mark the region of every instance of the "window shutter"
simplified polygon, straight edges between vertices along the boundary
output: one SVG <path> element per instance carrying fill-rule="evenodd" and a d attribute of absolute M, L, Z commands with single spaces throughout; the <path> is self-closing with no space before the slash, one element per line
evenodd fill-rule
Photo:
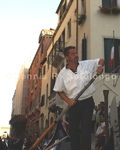
<path fill-rule="evenodd" d="M 87 41 L 85 37 L 83 40 L 82 38 L 82 60 L 86 60 L 87 58 Z"/>

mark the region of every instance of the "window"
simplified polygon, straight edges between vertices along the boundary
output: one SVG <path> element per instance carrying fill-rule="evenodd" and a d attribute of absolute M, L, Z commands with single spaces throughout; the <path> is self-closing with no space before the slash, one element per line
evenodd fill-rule
<path fill-rule="evenodd" d="M 51 92 L 52 94 L 53 90 L 56 78 L 54 75 L 51 79 Z"/>
<path fill-rule="evenodd" d="M 38 71 L 38 77 L 41 77 L 41 68 L 39 68 Z"/>
<path fill-rule="evenodd" d="M 82 5 L 81 6 L 81 11 L 83 14 L 86 13 L 86 0 L 81 0 Z"/>
<path fill-rule="evenodd" d="M 65 45 L 65 30 L 64 30 L 61 35 L 61 41 L 60 50 L 62 50 L 63 52 Z"/>
<path fill-rule="evenodd" d="M 32 90 L 34 87 L 34 78 L 32 81 Z"/>
<path fill-rule="evenodd" d="M 108 5 L 106 6 L 112 6 L 117 5 L 117 0 L 102 0 L 102 6 Z"/>
<path fill-rule="evenodd" d="M 57 43 L 57 48 L 61 53 L 63 51 L 64 47 L 64 42 L 61 37 L 60 37 Z"/>
<path fill-rule="evenodd" d="M 49 127 L 49 123 L 47 118 L 46 120 L 46 124 L 45 127 Z"/>
<path fill-rule="evenodd" d="M 63 2 L 65 3 L 61 6 L 60 11 L 60 21 L 66 9 L 66 2 Z"/>
<path fill-rule="evenodd" d="M 66 9 L 66 1 L 63 6 L 63 13 Z"/>
<path fill-rule="evenodd" d="M 105 72 L 107 73 L 111 73 L 114 69 L 118 67 L 119 64 L 120 66 L 120 39 L 114 39 L 114 59 L 112 67 L 110 67 L 110 63 L 111 53 L 111 49 L 113 46 L 113 39 L 105 38 L 104 41 L 104 52 L 105 66 Z"/>
<path fill-rule="evenodd" d="M 71 18 L 70 21 L 69 20 L 67 27 L 68 25 L 67 29 L 68 27 L 68 40 L 71 36 Z"/>
<path fill-rule="evenodd" d="M 42 112 L 41 117 L 41 130 L 45 129 L 44 128 L 44 114 Z"/>
<path fill-rule="evenodd" d="M 47 99 L 48 101 L 48 83 L 46 86 L 46 108 L 48 104 L 48 103 Z"/>
<path fill-rule="evenodd" d="M 41 53 L 42 56 L 44 49 L 44 44 L 42 44 Z"/>
<path fill-rule="evenodd" d="M 60 11 L 60 20 L 61 20 L 63 13 L 63 6 L 61 6 Z"/>
<path fill-rule="evenodd" d="M 32 100 L 30 103 L 30 110 L 32 110 Z"/>
<path fill-rule="evenodd" d="M 46 71 L 46 66 L 44 64 L 43 69 L 43 77 L 45 75 Z"/>
<path fill-rule="evenodd" d="M 34 66 L 35 68 L 38 62 L 38 55 L 37 55 L 34 62 Z"/>
<path fill-rule="evenodd" d="M 38 137 L 39 131 L 39 121 L 37 119 L 36 124 L 36 133 Z"/>
<path fill-rule="evenodd" d="M 85 37 L 83 40 L 82 38 L 82 60 L 86 60 L 87 58 L 87 43 L 86 45 L 87 41 Z"/>
<path fill-rule="evenodd" d="M 67 5 L 70 1 L 71 0 L 67 0 Z"/>
<path fill-rule="evenodd" d="M 30 71 L 29 69 L 28 75 L 28 79 L 30 79 L 30 75 L 31 77 L 30 72 Z"/>
<path fill-rule="evenodd" d="M 40 100 L 40 105 L 41 107 L 44 106 L 45 102 L 45 95 L 42 95 L 41 99 Z"/>

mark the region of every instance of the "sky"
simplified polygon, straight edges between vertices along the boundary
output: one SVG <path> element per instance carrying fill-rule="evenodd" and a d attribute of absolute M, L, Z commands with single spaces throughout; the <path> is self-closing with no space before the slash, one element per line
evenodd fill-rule
<path fill-rule="evenodd" d="M 39 45 L 38 40 L 40 33 L 42 29 L 48 29 L 53 28 L 55 29 L 57 25 L 57 20 L 58 22 L 56 11 L 58 7 L 61 0 L 7 0 L 0 0 L 0 126 L 9 126 L 9 120 L 11 119 L 12 97 L 13 97 L 16 86 L 17 76 L 18 78 L 19 73 L 24 62 L 30 62 L 30 61 L 34 56 L 37 50 Z"/>

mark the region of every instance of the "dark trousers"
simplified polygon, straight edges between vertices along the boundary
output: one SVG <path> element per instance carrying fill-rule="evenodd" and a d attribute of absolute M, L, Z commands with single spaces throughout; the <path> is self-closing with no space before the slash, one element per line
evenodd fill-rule
<path fill-rule="evenodd" d="M 72 150 L 91 150 L 91 124 L 92 116 L 93 112 L 94 102 L 92 97 L 89 98 L 78 102 L 75 105 L 70 108 L 69 113 L 69 117 L 70 133 L 69 132 L 70 136 Z M 80 126 L 81 128 L 81 132 L 80 131 Z M 80 136 L 80 132 L 81 134 L 81 138 Z"/>

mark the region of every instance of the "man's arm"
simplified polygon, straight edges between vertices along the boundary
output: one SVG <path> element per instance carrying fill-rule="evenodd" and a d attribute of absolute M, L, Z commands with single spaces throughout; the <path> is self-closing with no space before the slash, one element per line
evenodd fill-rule
<path fill-rule="evenodd" d="M 104 125 L 103 130 L 101 133 L 97 134 L 95 134 L 95 137 L 100 137 L 105 135 L 106 131 L 106 127 Z"/>
<path fill-rule="evenodd" d="M 64 92 L 57 92 L 60 97 L 70 106 L 72 106 L 76 103 L 74 99 L 69 99 Z"/>
<path fill-rule="evenodd" d="M 103 66 L 104 66 L 104 59 L 100 59 L 98 63 L 98 65 Z"/>
<path fill-rule="evenodd" d="M 100 59 L 98 63 L 98 67 L 96 71 L 99 75 L 102 74 L 103 70 L 104 63 L 104 59 Z"/>

